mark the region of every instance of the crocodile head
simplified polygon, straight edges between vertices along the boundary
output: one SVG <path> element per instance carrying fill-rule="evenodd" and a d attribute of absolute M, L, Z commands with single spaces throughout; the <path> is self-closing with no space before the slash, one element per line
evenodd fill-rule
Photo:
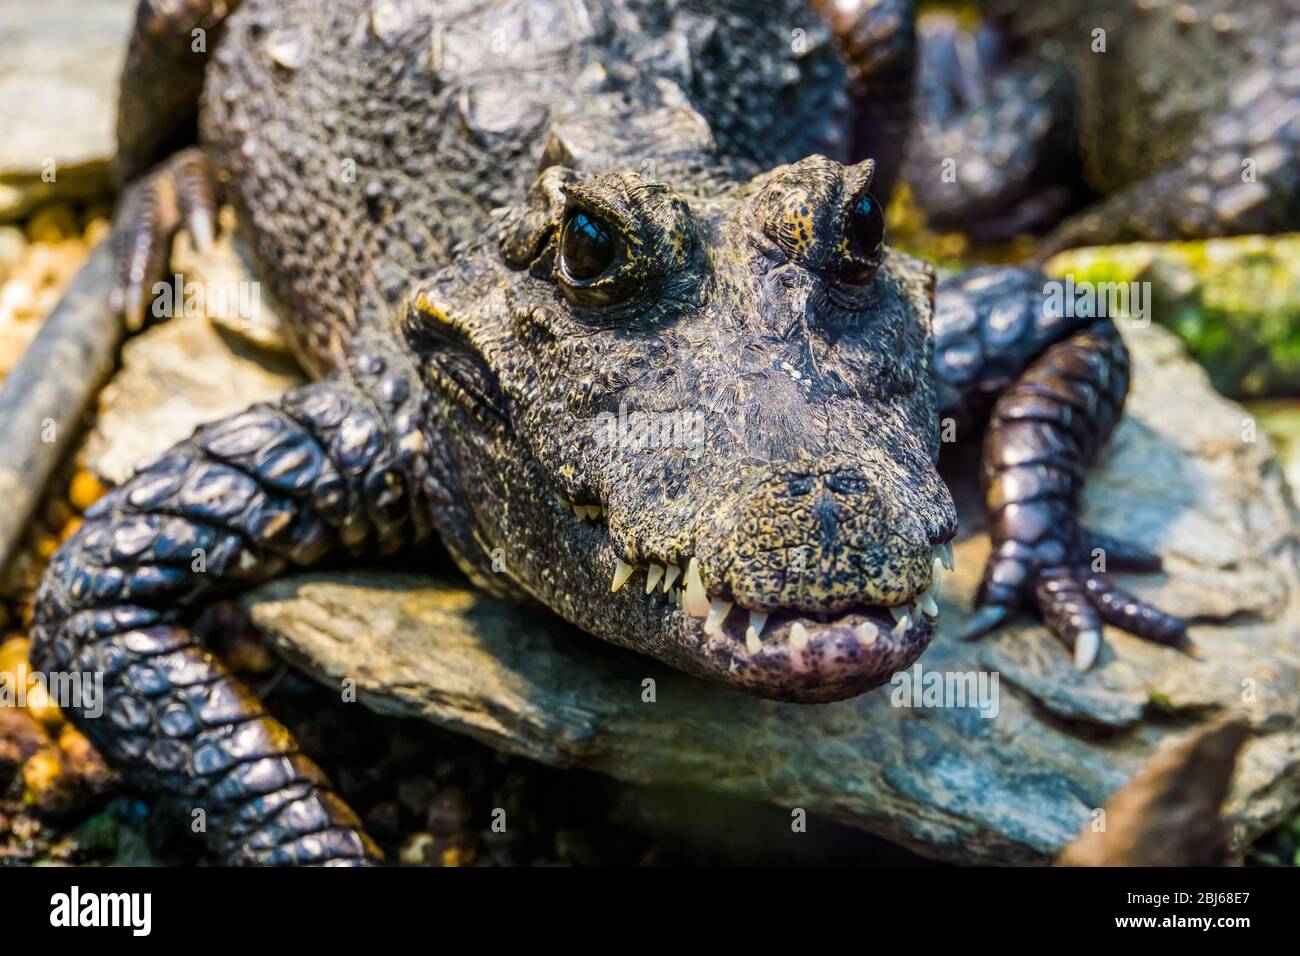
<path fill-rule="evenodd" d="M 523 591 L 589 632 L 703 677 L 762 696 L 805 701 L 837 700 L 876 686 L 917 657 L 933 635 L 937 578 L 957 525 L 954 504 L 936 469 L 940 436 L 930 368 L 933 274 L 927 265 L 883 247 L 881 213 L 870 196 L 871 162 L 847 167 L 816 155 L 713 194 L 680 195 L 667 185 L 632 173 L 585 176 L 555 166 L 543 173 L 526 201 L 498 215 L 479 240 L 415 292 L 401 315 L 402 330 L 428 381 L 430 431 L 439 443 L 435 466 L 438 528 L 463 567 L 481 585 L 499 593 Z"/>

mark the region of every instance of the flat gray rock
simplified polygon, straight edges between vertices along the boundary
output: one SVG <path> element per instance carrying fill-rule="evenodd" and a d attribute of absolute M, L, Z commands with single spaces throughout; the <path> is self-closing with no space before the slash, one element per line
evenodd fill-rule
<path fill-rule="evenodd" d="M 978 644 L 961 644 L 950 637 L 964 620 L 988 547 L 970 486 L 957 487 L 965 531 L 941 599 L 943 633 L 921 659 L 922 674 L 997 676 L 996 716 L 981 716 L 979 707 L 894 707 L 894 686 L 837 704 L 810 706 L 763 701 L 720 690 L 598 641 L 538 612 L 501 605 L 454 582 L 388 574 L 311 575 L 272 583 L 244 598 L 256 621 L 281 652 L 329 685 L 354 680 L 362 702 L 383 712 L 417 716 L 548 764 L 588 767 L 633 782 L 692 786 L 806 809 L 877 833 L 931 857 L 958 862 L 1043 862 L 1052 858 L 1165 740 L 1230 709 L 1244 713 L 1252 729 L 1227 806 L 1240 845 L 1300 806 L 1300 582 L 1296 509 L 1271 448 L 1240 407 L 1216 395 L 1168 332 L 1126 330 L 1134 358 L 1134 387 L 1127 416 L 1088 484 L 1085 518 L 1092 526 L 1161 552 L 1168 575 L 1124 579 L 1129 588 L 1193 620 L 1196 659 L 1113 631 L 1094 671 L 1078 675 L 1061 645 L 1027 619 Z M 645 680 L 654 679 L 654 702 L 643 700 Z"/>
<path fill-rule="evenodd" d="M 92 198 L 107 191 L 110 159 L 114 155 L 117 87 L 137 0 L 6 0 L 0 6 L 0 131 L 0 221 L 18 219 L 36 204 L 51 198 Z M 41 178 L 47 161 L 54 161 L 54 182 L 46 182 Z"/>
<path fill-rule="evenodd" d="M 257 280 L 246 270 L 231 232 L 226 231 L 207 257 L 194 255 L 184 234 L 177 239 L 172 265 L 185 278 L 182 293 L 175 301 L 176 316 L 129 339 L 122 349 L 121 367 L 99 396 L 95 423 L 80 453 L 82 465 L 107 483 L 116 484 L 131 476 L 136 465 L 159 454 L 190 435 L 197 426 L 238 413 L 258 401 L 274 402 L 305 378 L 286 345 L 278 314 Z"/>

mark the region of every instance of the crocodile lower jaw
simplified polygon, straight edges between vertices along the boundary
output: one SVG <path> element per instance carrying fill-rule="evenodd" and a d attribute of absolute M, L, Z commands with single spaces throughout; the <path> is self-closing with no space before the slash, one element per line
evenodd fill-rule
<path fill-rule="evenodd" d="M 934 636 L 937 617 L 919 615 L 894 622 L 889 608 L 868 605 L 825 617 L 809 616 L 797 611 L 773 611 L 769 617 L 764 639 L 756 650 L 746 644 L 735 625 L 724 626 L 722 633 L 705 634 L 697 619 L 686 618 L 680 622 L 687 640 L 697 639 L 700 655 L 713 664 L 709 672 L 701 675 L 762 697 L 808 703 L 829 702 L 855 696 L 888 682 L 894 674 L 913 664 Z"/>
<path fill-rule="evenodd" d="M 951 544 L 943 544 L 932 550 L 930 583 L 905 603 L 894 606 L 863 604 L 832 613 L 778 607 L 767 611 L 748 610 L 706 592 L 693 556 L 683 567 L 670 564 L 633 565 L 618 557 L 609 588 L 611 593 L 626 591 L 639 596 L 667 617 L 663 624 L 682 653 L 673 655 L 673 664 L 707 679 L 764 697 L 804 702 L 826 702 L 854 696 L 887 682 L 894 673 L 911 665 L 933 638 L 939 613 L 936 599 L 943 570 L 954 568 Z M 572 518 L 589 527 L 604 517 L 601 506 L 565 504 L 565 510 L 572 509 Z"/>

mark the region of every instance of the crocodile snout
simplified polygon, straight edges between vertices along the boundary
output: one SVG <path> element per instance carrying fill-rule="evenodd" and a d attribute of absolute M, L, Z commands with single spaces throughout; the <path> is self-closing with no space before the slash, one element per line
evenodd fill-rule
<path fill-rule="evenodd" d="M 902 605 L 930 586 L 934 549 L 953 535 L 956 520 L 930 502 L 926 511 L 909 509 L 909 500 L 892 497 L 890 469 L 873 469 L 833 459 L 819 462 L 767 467 L 739 493 L 733 513 L 723 516 L 701 540 L 697 551 L 705 584 L 713 584 L 743 608 L 762 611 L 784 610 L 832 614 L 858 605 Z M 948 491 L 935 474 L 935 484 L 944 498 Z"/>

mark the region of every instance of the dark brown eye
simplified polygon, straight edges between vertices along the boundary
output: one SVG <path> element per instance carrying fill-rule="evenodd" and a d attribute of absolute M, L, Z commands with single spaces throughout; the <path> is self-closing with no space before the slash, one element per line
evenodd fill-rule
<path fill-rule="evenodd" d="M 883 216 L 878 204 L 870 194 L 864 191 L 855 199 L 850 214 L 850 227 L 859 252 L 870 258 L 878 253 L 883 242 L 885 229 Z"/>
<path fill-rule="evenodd" d="M 842 280 L 853 285 L 865 285 L 872 279 L 881 261 L 884 232 L 884 220 L 879 205 L 870 194 L 863 190 L 855 199 L 850 209 L 848 227 L 852 259 L 841 271 Z"/>
<path fill-rule="evenodd" d="M 614 260 L 617 248 L 614 231 L 602 220 L 583 210 L 578 210 L 570 216 L 564 227 L 561 246 L 564 268 L 570 277 L 577 280 L 594 279 L 606 271 Z"/>

